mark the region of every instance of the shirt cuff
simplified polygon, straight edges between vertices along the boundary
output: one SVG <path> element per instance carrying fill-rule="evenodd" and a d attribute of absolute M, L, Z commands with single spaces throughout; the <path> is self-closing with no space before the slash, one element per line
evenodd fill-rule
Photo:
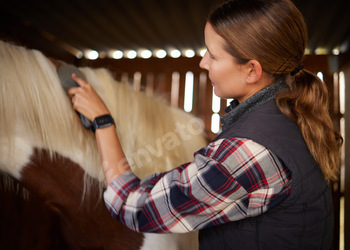
<path fill-rule="evenodd" d="M 104 193 L 104 200 L 107 208 L 111 214 L 114 218 L 118 218 L 118 215 L 120 211 L 121 210 L 125 200 L 128 196 L 131 191 L 136 187 L 134 186 L 138 186 L 140 182 L 140 180 L 134 173 L 130 172 L 127 172 L 122 175 L 112 180 L 112 181 L 108 186 L 105 192 Z"/>

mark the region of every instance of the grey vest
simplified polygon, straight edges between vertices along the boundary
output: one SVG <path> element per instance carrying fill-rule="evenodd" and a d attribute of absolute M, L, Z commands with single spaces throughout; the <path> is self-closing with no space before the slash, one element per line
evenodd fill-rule
<path fill-rule="evenodd" d="M 276 154 L 292 173 L 292 187 L 290 195 L 281 203 L 259 216 L 246 219 L 200 230 L 199 237 L 200 249 L 222 250 L 227 249 L 240 249 L 244 250 L 257 249 L 279 250 L 292 249 L 303 249 L 307 250 L 318 249 L 331 249 L 333 236 L 333 212 L 332 197 L 330 187 L 324 179 L 320 170 L 309 151 L 297 126 L 281 113 L 273 99 L 266 102 L 226 128 L 215 140 L 231 137 L 248 138 L 262 145 Z"/>

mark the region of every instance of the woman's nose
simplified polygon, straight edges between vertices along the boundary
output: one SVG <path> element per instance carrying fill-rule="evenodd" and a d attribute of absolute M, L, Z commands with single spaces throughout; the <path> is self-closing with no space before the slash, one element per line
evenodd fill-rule
<path fill-rule="evenodd" d="M 209 69 L 207 67 L 207 61 L 206 59 L 207 55 L 207 51 L 202 58 L 199 64 L 199 67 L 203 69 L 207 69 L 205 70 Z"/>

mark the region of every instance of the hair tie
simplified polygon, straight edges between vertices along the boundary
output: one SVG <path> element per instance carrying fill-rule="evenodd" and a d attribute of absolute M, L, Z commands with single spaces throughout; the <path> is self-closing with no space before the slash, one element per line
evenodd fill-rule
<path fill-rule="evenodd" d="M 304 67 L 300 64 L 298 64 L 295 68 L 290 74 L 292 76 L 297 75 L 295 74 L 299 73 L 299 70 L 300 72 L 303 68 Z"/>

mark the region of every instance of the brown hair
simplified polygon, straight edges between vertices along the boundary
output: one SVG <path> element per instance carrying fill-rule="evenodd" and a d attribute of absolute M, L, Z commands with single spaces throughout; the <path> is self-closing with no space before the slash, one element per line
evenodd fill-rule
<path fill-rule="evenodd" d="M 303 18 L 300 12 L 290 0 L 232 0 L 223 3 L 210 14 L 208 21 L 214 29 L 226 42 L 226 51 L 243 64 L 252 59 L 259 61 L 265 71 L 277 80 L 283 80 L 290 88 L 277 94 L 276 101 L 280 110 L 299 126 L 305 141 L 311 153 L 320 167 L 326 180 L 336 180 L 338 176 L 340 147 L 343 139 L 335 131 L 328 110 L 328 92 L 324 83 L 311 72 L 302 69 L 301 64 L 307 42 L 307 29 Z"/>

